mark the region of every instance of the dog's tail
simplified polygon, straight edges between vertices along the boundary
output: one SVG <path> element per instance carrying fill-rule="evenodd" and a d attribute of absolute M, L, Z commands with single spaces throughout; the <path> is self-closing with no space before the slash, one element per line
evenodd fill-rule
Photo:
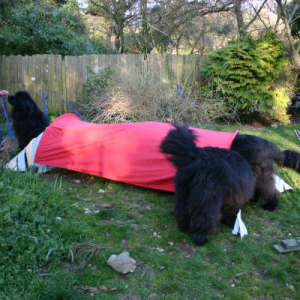
<path fill-rule="evenodd" d="M 296 152 L 297 151 L 287 150 L 281 151 L 277 146 L 270 142 L 268 142 L 272 144 L 274 159 L 275 161 L 279 166 L 289 168 L 294 170 L 299 173 L 300 173 L 300 153 Z"/>
<path fill-rule="evenodd" d="M 286 150 L 282 152 L 285 154 L 284 155 L 284 159 L 282 165 L 285 167 L 290 168 L 300 173 L 300 153 L 296 152 L 297 151 Z"/>
<path fill-rule="evenodd" d="M 185 126 L 174 124 L 175 129 L 170 130 L 169 132 L 162 142 L 160 148 L 163 153 L 172 154 L 168 159 L 176 166 L 174 167 L 180 168 L 188 165 L 196 159 L 198 151 L 195 142 L 196 137 L 193 132 L 193 131 L 189 129 Z"/>
<path fill-rule="evenodd" d="M 294 170 L 299 173 L 300 173 L 300 153 L 290 150 L 281 151 L 277 146 L 272 143 L 268 142 L 271 144 L 273 151 L 273 157 L 276 163 L 280 166 L 289 168 Z"/>

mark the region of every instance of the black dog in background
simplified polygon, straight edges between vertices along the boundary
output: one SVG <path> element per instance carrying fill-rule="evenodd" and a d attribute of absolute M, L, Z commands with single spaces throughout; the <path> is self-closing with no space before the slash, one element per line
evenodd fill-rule
<path fill-rule="evenodd" d="M 161 148 L 162 152 L 170 154 L 169 160 L 174 164 L 177 169 L 175 180 L 175 215 L 179 228 L 184 232 L 190 233 L 193 241 L 198 245 L 204 245 L 207 241 L 207 235 L 221 221 L 227 225 L 232 227 L 239 209 L 253 197 L 255 183 L 253 173 L 251 168 L 247 161 L 237 152 L 229 150 L 210 147 L 197 148 L 195 144 L 195 136 L 191 130 L 184 126 L 175 125 L 175 129 L 170 131 L 161 144 Z"/>
<path fill-rule="evenodd" d="M 37 137 L 40 133 L 44 131 L 49 124 L 49 119 L 45 115 L 38 107 L 31 97 L 28 92 L 24 91 L 19 91 L 14 95 L 8 96 L 8 102 L 13 106 L 11 115 L 13 122 L 13 126 L 16 136 L 20 150 L 24 148 L 33 138 Z"/>
<path fill-rule="evenodd" d="M 292 169 L 300 173 L 300 154 L 294 151 L 288 150 L 282 151 L 274 144 L 262 138 L 250 135 L 238 135 L 233 142 L 231 149 L 241 154 L 248 162 L 251 165 L 255 179 L 255 193 L 254 200 L 259 201 L 260 205 L 267 210 L 272 211 L 278 206 L 278 191 L 276 190 L 273 176 L 274 172 L 274 162 L 279 166 Z"/>

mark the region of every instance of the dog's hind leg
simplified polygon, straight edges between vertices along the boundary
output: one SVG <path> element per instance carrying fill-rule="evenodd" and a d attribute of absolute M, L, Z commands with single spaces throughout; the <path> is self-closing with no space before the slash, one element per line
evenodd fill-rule
<path fill-rule="evenodd" d="M 268 202 L 263 205 L 262 206 L 263 209 L 266 210 L 270 211 L 274 211 L 278 205 L 279 201 L 276 195 L 272 195 L 274 196 L 268 200 Z"/>
<path fill-rule="evenodd" d="M 251 193 L 249 194 L 245 193 L 245 189 L 243 189 L 242 185 L 241 187 L 237 187 L 233 188 L 224 200 L 223 202 L 222 213 L 222 218 L 221 222 L 225 225 L 231 228 L 234 226 L 238 212 L 243 206 L 244 204 L 248 202 L 253 192 Z M 233 182 L 232 187 L 234 187 L 234 183 Z M 253 191 L 253 187 L 252 190 Z"/>
<path fill-rule="evenodd" d="M 255 193 L 257 197 L 261 199 L 261 204 L 262 208 L 266 210 L 273 211 L 277 207 L 279 202 L 278 197 L 277 198 L 278 193 L 276 189 L 273 175 L 274 171 L 272 162 L 270 162 L 267 167 L 263 168 L 262 171 L 256 179 L 256 189 Z"/>
<path fill-rule="evenodd" d="M 179 229 L 183 232 L 189 232 L 190 222 L 190 216 L 188 210 L 187 201 L 189 196 L 189 192 L 188 183 L 185 179 L 182 178 L 182 174 L 178 176 L 178 172 L 175 179 L 175 187 L 176 185 L 175 194 L 175 218 L 176 218 Z"/>
<path fill-rule="evenodd" d="M 210 187 L 206 185 L 205 189 L 194 189 L 191 193 L 189 201 L 190 203 L 189 208 L 191 216 L 190 229 L 191 237 L 194 242 L 199 246 L 204 245 L 207 241 L 207 235 L 212 229 L 216 227 L 219 222 L 221 218 L 221 211 L 223 199 L 223 194 L 222 187 L 220 187 L 218 192 L 218 187 L 214 186 Z"/>

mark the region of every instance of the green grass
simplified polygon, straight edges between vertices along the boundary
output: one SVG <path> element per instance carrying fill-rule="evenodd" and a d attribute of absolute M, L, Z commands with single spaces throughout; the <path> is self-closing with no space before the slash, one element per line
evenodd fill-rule
<path fill-rule="evenodd" d="M 177 299 L 300 299 L 300 251 L 287 254 L 279 254 L 272 247 L 282 239 L 300 236 L 300 175 L 287 169 L 277 171 L 295 189 L 281 195 L 279 208 L 274 213 L 265 211 L 253 204 L 247 205 L 241 212 L 250 234 L 242 240 L 238 237 L 232 236 L 229 228 L 221 225 L 210 234 L 208 244 L 202 247 L 196 247 L 187 235 L 179 232 L 173 214 L 173 194 L 140 188 L 110 181 L 83 174 L 61 170 L 56 170 L 44 175 L 15 173 L 1 168 L 0 180 L 0 299 Z M 259 135 L 277 144 L 283 149 L 299 150 L 300 144 L 293 131 L 296 126 L 264 129 L 241 128 L 241 132 Z M 105 263 L 111 254 L 118 254 L 126 249 L 137 262 L 137 271 L 123 276 L 112 269 Z M 88 242 L 105 247 L 100 253 L 84 264 L 79 262 L 78 257 L 71 258 L 69 249 L 72 244 Z M 99 291 L 93 296 L 79 288 L 85 286 L 98 287 Z M 87 207 L 95 213 L 84 213 Z M 236 129 L 232 127 L 221 127 L 222 130 Z M 105 286 L 108 291 L 102 291 L 101 286 Z M 104 192 L 98 193 L 101 188 Z"/>

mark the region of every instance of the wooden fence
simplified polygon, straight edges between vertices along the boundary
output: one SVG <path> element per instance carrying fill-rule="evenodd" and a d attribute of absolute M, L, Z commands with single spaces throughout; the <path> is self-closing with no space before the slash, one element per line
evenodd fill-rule
<path fill-rule="evenodd" d="M 125 54 L 127 55 L 97 55 L 67 56 L 63 58 L 59 55 L 10 56 L 0 56 L 0 89 L 6 89 L 12 94 L 19 90 L 27 90 L 32 96 L 40 107 L 42 107 L 42 92 L 44 88 L 48 109 L 60 112 L 66 111 L 65 100 L 73 104 L 82 100 L 84 87 L 91 70 L 96 73 L 107 67 L 116 67 L 120 74 L 127 77 L 144 76 L 149 72 L 159 80 L 173 84 L 182 83 L 192 75 L 197 77 L 199 65 L 200 56 L 194 55 L 185 56 L 167 55 L 149 55 L 145 60 L 143 55 Z"/>

